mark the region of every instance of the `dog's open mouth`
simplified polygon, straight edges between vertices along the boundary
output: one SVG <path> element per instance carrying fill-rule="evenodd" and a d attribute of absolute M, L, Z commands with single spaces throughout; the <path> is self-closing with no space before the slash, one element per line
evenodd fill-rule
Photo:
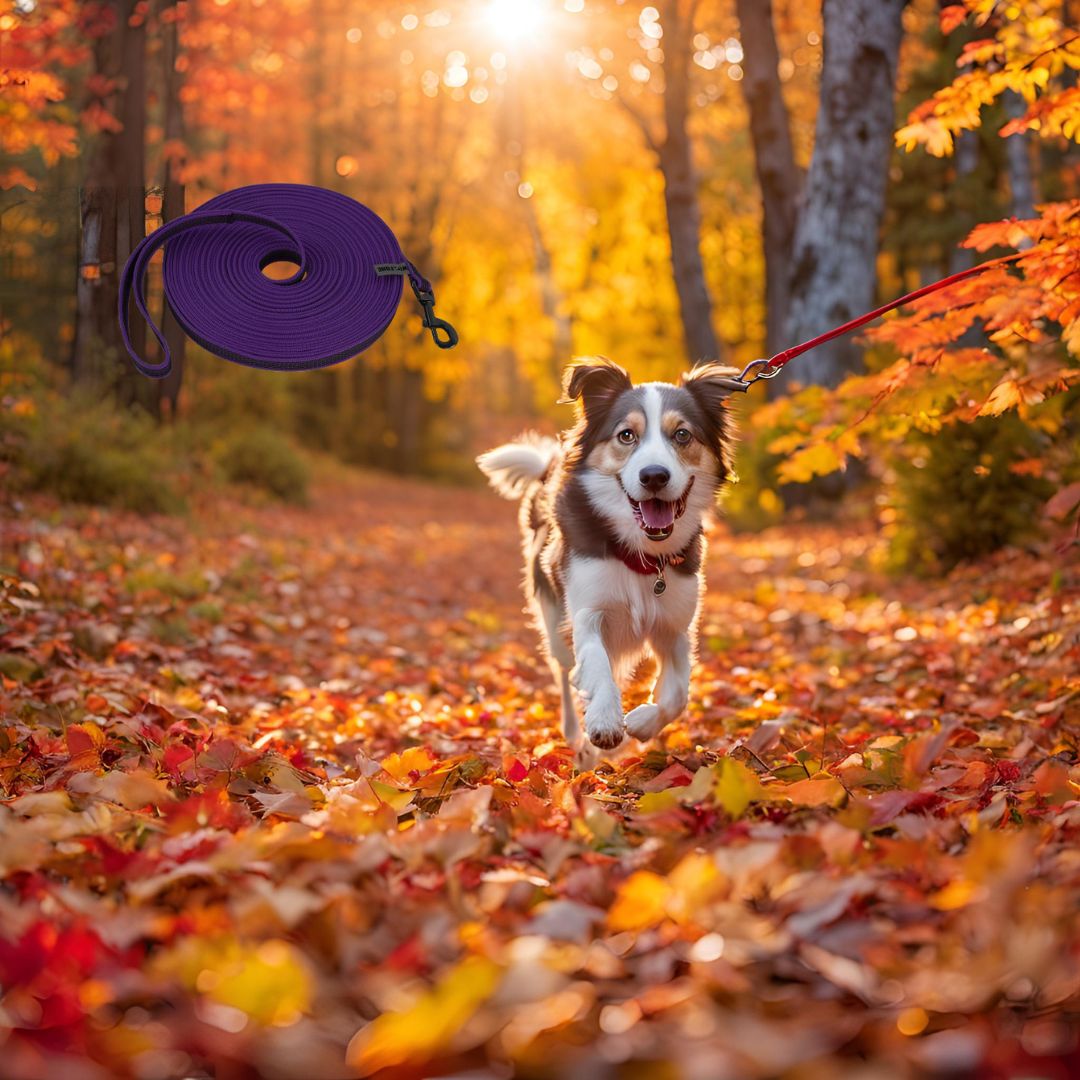
<path fill-rule="evenodd" d="M 670 501 L 654 498 L 638 501 L 626 494 L 634 510 L 635 518 L 649 540 L 661 541 L 669 537 L 673 530 L 675 521 L 685 513 L 689 494 L 695 478 L 691 476 L 689 484 L 678 500 Z"/>

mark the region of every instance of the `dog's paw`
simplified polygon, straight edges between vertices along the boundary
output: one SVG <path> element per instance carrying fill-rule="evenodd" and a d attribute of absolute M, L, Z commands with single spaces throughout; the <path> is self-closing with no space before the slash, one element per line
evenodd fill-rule
<path fill-rule="evenodd" d="M 621 707 L 615 707 L 594 707 L 587 710 L 584 719 L 585 732 L 590 742 L 596 747 L 602 750 L 612 750 L 623 741 L 624 735 Z"/>
<path fill-rule="evenodd" d="M 655 737 L 664 725 L 660 712 L 659 706 L 653 703 L 646 703 L 636 707 L 625 716 L 625 726 L 628 733 L 641 741 L 647 741 Z"/>
<path fill-rule="evenodd" d="M 603 753 L 586 738 L 580 737 L 574 747 L 574 759 L 575 765 L 579 772 L 594 771 L 603 758 Z"/>

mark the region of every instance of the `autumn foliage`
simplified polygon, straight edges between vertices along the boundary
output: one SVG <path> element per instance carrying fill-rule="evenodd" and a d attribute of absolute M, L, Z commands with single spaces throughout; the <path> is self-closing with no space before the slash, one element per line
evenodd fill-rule
<path fill-rule="evenodd" d="M 1074 442 L 1077 432 L 1070 414 L 1080 373 L 1080 198 L 1042 204 L 1036 217 L 976 225 L 962 245 L 986 260 L 987 270 L 920 299 L 863 333 L 879 360 L 867 374 L 852 375 L 831 394 L 812 386 L 755 414 L 756 423 L 784 430 L 770 441 L 769 451 L 783 456 L 778 471 L 781 482 L 799 482 L 843 468 L 849 457 L 902 444 L 911 432 L 934 434 L 943 426 L 1016 410 L 1025 423 L 1055 440 L 1048 453 L 1013 463 L 1014 469 L 1050 476 L 1059 488 L 1070 486 L 1080 503 Z M 1027 109 L 999 129 L 1003 138 L 1030 132 L 1055 143 L 1080 138 L 1080 103 L 1074 83 L 1080 64 L 1080 35 L 1068 25 L 1061 2 L 1015 4 L 1006 11 L 991 0 L 971 0 L 942 9 L 941 28 L 949 34 L 968 24 L 985 35 L 963 46 L 958 62 L 961 71 L 951 83 L 915 109 L 896 135 L 898 146 L 939 156 L 952 153 L 957 133 L 979 129 L 987 107 L 1009 92 L 1020 97 Z M 965 343 L 972 333 L 984 340 L 976 344 Z M 994 260 L 1002 248 L 1017 252 Z"/>

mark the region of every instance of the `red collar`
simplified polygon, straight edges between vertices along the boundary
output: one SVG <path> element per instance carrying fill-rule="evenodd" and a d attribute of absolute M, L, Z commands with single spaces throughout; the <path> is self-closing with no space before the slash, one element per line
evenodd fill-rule
<path fill-rule="evenodd" d="M 628 568 L 639 574 L 647 576 L 659 576 L 666 565 L 678 565 L 685 561 L 685 550 L 681 553 L 669 556 L 651 555 L 635 550 L 631 550 L 621 543 L 616 543 L 614 547 L 615 553 Z"/>

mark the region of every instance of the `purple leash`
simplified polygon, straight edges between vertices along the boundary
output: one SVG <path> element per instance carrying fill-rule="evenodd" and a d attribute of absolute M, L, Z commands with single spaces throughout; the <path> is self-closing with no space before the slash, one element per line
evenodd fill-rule
<path fill-rule="evenodd" d="M 169 240 L 162 267 L 165 298 L 187 336 L 217 356 L 246 366 L 285 371 L 311 370 L 339 363 L 365 350 L 381 336 L 394 318 L 407 276 L 423 312 L 423 322 L 439 348 L 452 348 L 459 340 L 453 326 L 435 316 L 433 287 L 402 251 L 395 234 L 378 215 L 349 196 L 313 185 L 268 183 L 242 187 L 220 194 L 194 211 L 164 224 L 139 242 L 125 264 L 120 286 L 119 317 L 123 341 L 138 371 L 152 378 L 166 377 L 172 365 L 168 345 L 146 308 L 144 278 L 154 252 Z M 162 361 L 150 364 L 135 352 L 129 337 L 128 311 L 131 294 L 165 353 Z M 300 265 L 294 276 L 276 281 L 263 274 L 263 268 L 280 259 Z"/>

